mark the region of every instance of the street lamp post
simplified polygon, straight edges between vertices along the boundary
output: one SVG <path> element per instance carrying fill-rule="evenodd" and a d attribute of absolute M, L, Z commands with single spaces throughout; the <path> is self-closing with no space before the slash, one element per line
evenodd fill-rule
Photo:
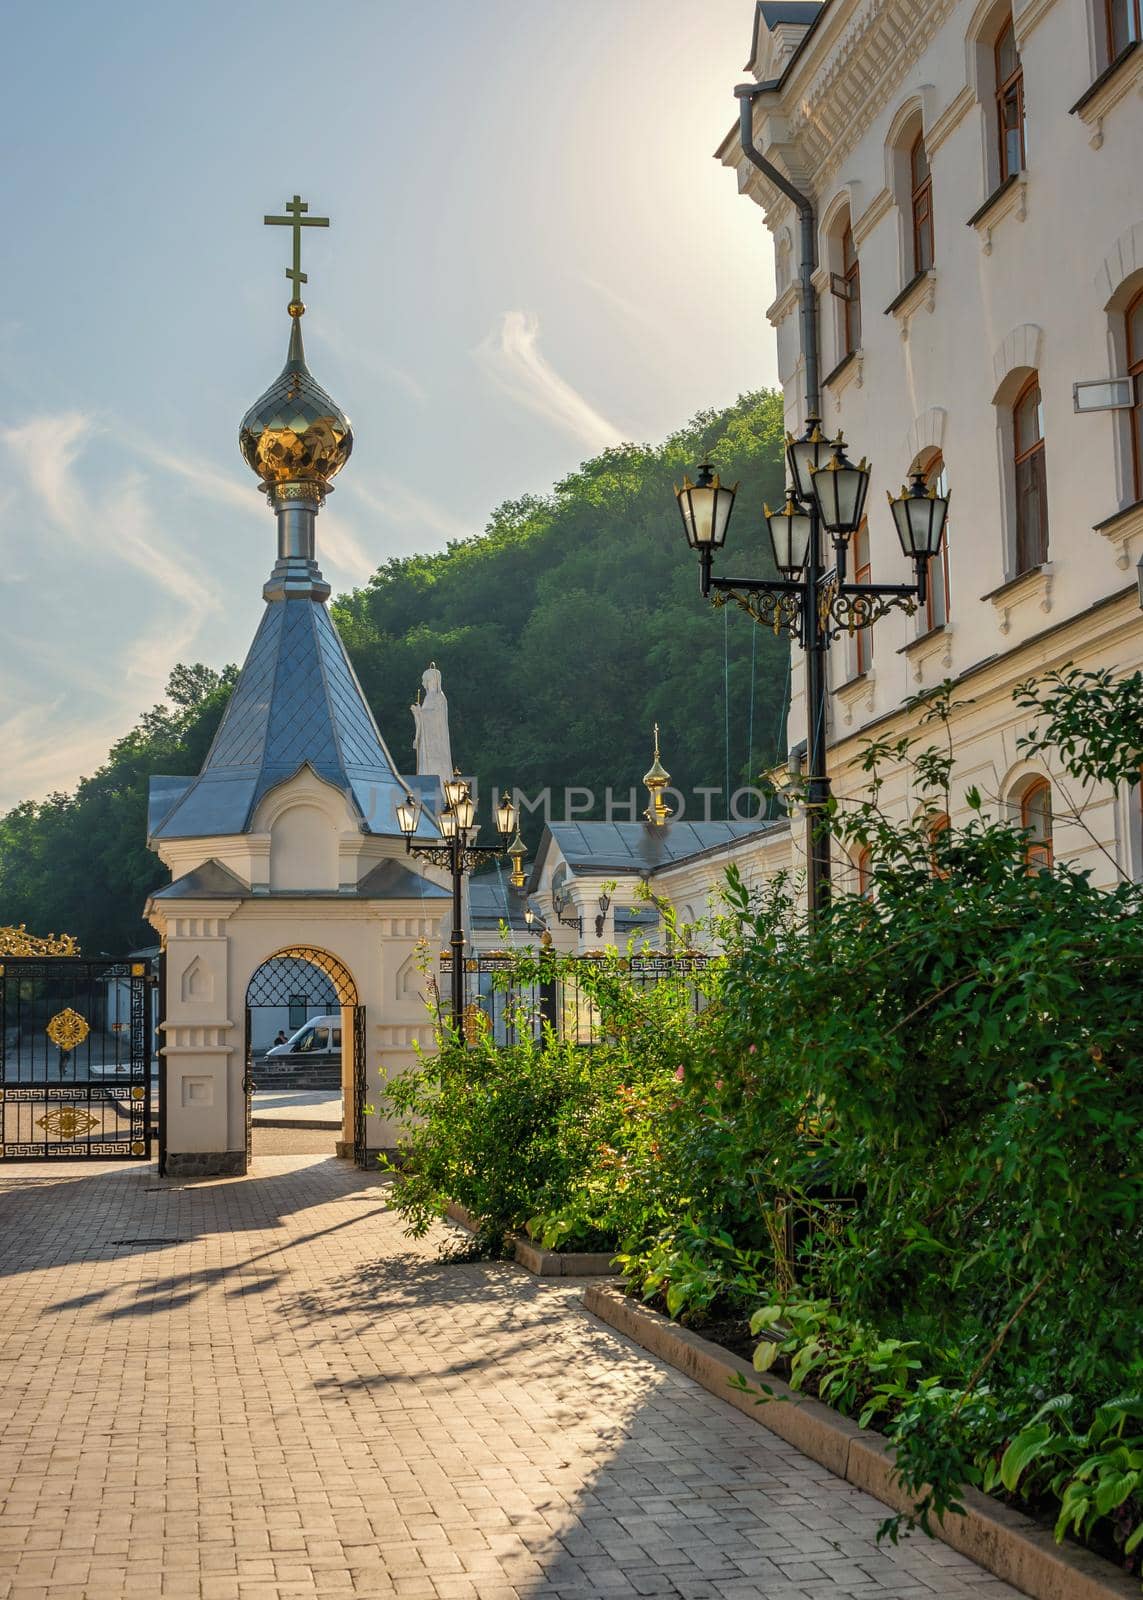
<path fill-rule="evenodd" d="M 502 795 L 496 808 L 496 823 L 501 842 L 495 846 L 476 845 L 475 805 L 468 782 L 457 771 L 444 785 L 446 806 L 437 820 L 443 842 L 414 840 L 421 809 L 420 803 L 409 793 L 397 808 L 398 824 L 404 836 L 407 854 L 423 858 L 449 871 L 452 879 L 453 912 L 450 944 L 452 965 L 451 976 L 451 1024 L 458 1037 L 463 1038 L 464 1006 L 464 945 L 462 889 L 464 875 L 485 862 L 501 858 L 511 849 L 509 842 L 516 826 L 516 808 L 509 794 Z"/>
<path fill-rule="evenodd" d="M 777 511 L 764 510 L 779 580 L 714 577 L 713 554 L 724 547 L 738 485 L 724 486 L 708 464 L 701 465 L 694 484 L 687 477 L 676 495 L 687 541 L 700 556 L 700 593 L 718 608 L 732 600 L 756 621 L 799 642 L 805 652 L 808 774 L 806 796 L 808 908 L 812 918 L 828 904 L 830 889 L 830 840 L 825 818 L 830 796 L 826 751 L 826 653 L 835 639 L 870 626 L 894 607 L 912 613 L 926 599 L 929 565 L 942 546 L 949 502 L 917 472 L 898 497 L 887 497 L 902 548 L 915 567 L 913 584 L 860 584 L 847 582 L 848 546 L 862 524 L 870 476 L 869 463 L 849 460 L 841 433 L 831 442 L 823 435 L 819 418 L 811 416 L 800 439 L 788 434 L 786 456 L 790 480 L 784 504 Z M 833 566 L 825 566 L 824 534 L 833 542 Z"/>

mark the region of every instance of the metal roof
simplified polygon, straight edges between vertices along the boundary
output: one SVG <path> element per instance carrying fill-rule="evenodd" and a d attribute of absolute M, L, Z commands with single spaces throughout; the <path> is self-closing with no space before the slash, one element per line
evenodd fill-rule
<path fill-rule="evenodd" d="M 641 876 L 713 849 L 766 833 L 786 820 L 775 821 L 722 821 L 702 822 L 672 821 L 661 827 L 642 823 L 618 823 L 596 822 L 550 824 L 546 829 L 531 877 L 534 888 L 548 849 L 554 844 L 572 871 L 612 872 Z"/>
<path fill-rule="evenodd" d="M 236 835 L 249 830 L 257 804 L 269 790 L 307 766 L 348 796 L 366 833 L 399 836 L 394 810 L 410 781 L 399 777 L 329 613 L 321 600 L 295 597 L 270 601 L 199 777 L 195 778 L 156 777 L 151 781 L 149 827 L 151 839 Z M 436 833 L 424 816 L 420 828 Z"/>
<path fill-rule="evenodd" d="M 155 892 L 152 899 L 159 900 L 200 899 L 250 899 L 397 900 L 444 900 L 449 898 L 449 890 L 412 871 L 399 860 L 389 859 L 377 864 L 352 890 L 255 890 L 220 862 L 212 858 L 199 867 Z"/>

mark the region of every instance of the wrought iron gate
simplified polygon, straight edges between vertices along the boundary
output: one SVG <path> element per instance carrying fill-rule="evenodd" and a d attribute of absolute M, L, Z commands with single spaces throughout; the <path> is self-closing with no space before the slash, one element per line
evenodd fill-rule
<path fill-rule="evenodd" d="M 368 1159 L 365 1110 L 367 1090 L 367 1036 L 365 1007 L 358 1005 L 354 1012 L 353 1045 L 353 1122 L 354 1162 L 360 1168 L 365 1169 Z"/>
<path fill-rule="evenodd" d="M 150 1155 L 152 1028 L 149 967 L 145 964 L 67 957 L 5 958 L 0 966 L 0 1110 L 2 1114 L 1 1160 L 148 1159 Z"/>

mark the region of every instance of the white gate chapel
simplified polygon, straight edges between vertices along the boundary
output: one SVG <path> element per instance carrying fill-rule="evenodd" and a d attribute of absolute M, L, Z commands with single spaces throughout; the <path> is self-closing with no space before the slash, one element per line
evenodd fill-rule
<path fill-rule="evenodd" d="M 315 561 L 315 521 L 333 478 L 349 458 L 353 437 L 348 419 L 307 370 L 301 335 L 302 306 L 295 286 L 288 357 L 281 375 L 243 420 L 239 444 L 277 516 L 278 557 L 264 590 L 265 612 L 213 744 L 197 777 L 155 777 L 150 792 L 149 843 L 170 870 L 173 881 L 147 900 L 146 915 L 163 939 L 166 953 L 165 1029 L 161 1052 L 166 1104 L 165 1171 L 168 1176 L 242 1174 L 248 1161 L 247 1006 L 258 1003 L 251 982 L 269 960 L 282 955 L 339 974 L 343 1025 L 344 1140 L 352 1141 L 355 1122 L 353 1056 L 355 1036 L 362 1061 L 355 1092 L 376 1096 L 380 1075 L 402 1071 L 432 1038 L 417 947 L 423 940 L 436 957 L 449 896 L 432 871 L 410 867 L 394 811 L 408 789 L 424 801 L 419 830 L 435 838 L 440 777 L 432 771 L 401 777 L 382 738 L 326 605 L 330 590 Z M 393 1143 L 392 1128 L 379 1118 L 357 1119 L 357 1154 Z"/>

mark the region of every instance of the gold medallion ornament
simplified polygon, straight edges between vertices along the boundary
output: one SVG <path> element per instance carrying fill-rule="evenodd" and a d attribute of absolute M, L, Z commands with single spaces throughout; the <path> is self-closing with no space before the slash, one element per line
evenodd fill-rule
<path fill-rule="evenodd" d="M 77 1106 L 64 1104 L 54 1109 L 38 1120 L 36 1125 L 52 1135 L 62 1139 L 74 1139 L 86 1133 L 97 1125 L 97 1119 Z"/>
<path fill-rule="evenodd" d="M 48 1023 L 45 1030 L 50 1040 L 61 1050 L 70 1051 L 83 1042 L 88 1036 L 90 1028 L 86 1020 L 78 1013 L 69 1007 L 54 1015 Z"/>

